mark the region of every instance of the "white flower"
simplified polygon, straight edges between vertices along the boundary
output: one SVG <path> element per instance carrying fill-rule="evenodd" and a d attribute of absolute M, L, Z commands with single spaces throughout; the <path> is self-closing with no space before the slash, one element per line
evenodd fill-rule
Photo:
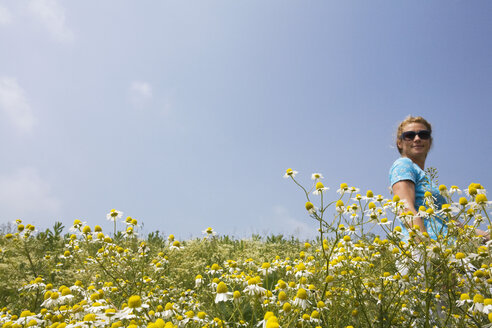
<path fill-rule="evenodd" d="M 202 231 L 202 233 L 206 235 L 207 237 L 210 236 L 215 236 L 217 233 L 212 229 L 214 228 L 209 227 L 208 228 Z"/>
<path fill-rule="evenodd" d="M 315 186 L 315 191 L 314 189 L 313 194 L 318 195 L 322 194 L 325 191 L 330 189 L 326 187 L 325 188 L 322 182 L 318 181 Z"/>
<path fill-rule="evenodd" d="M 275 268 L 272 268 L 270 263 L 268 262 L 266 262 L 262 264 L 261 268 L 258 268 L 258 272 L 263 273 L 261 274 L 266 275 L 270 274 L 275 271 Z"/>
<path fill-rule="evenodd" d="M 355 187 L 349 187 L 348 190 L 349 191 L 352 193 L 356 193 L 360 191 L 360 189 Z"/>
<path fill-rule="evenodd" d="M 109 221 L 115 221 L 123 216 L 123 212 L 118 211 L 114 209 L 112 209 L 106 216 Z"/>
<path fill-rule="evenodd" d="M 483 208 L 488 209 L 491 207 L 492 203 L 492 201 L 488 201 L 485 197 L 485 200 L 482 200 L 478 202 L 477 201 L 471 202 L 469 204 L 470 207 L 475 210 L 479 210 Z M 478 195 L 477 198 L 479 198 Z"/>
<path fill-rule="evenodd" d="M 340 194 L 344 194 L 349 189 L 347 184 L 346 183 L 342 183 L 340 186 L 340 187 L 336 192 Z"/>
<path fill-rule="evenodd" d="M 314 180 L 316 180 L 324 178 L 322 174 L 320 173 L 314 173 L 311 175 L 311 179 Z"/>
<path fill-rule="evenodd" d="M 203 277 L 201 275 L 197 275 L 195 279 L 195 288 L 196 288 L 200 287 L 203 283 Z"/>
<path fill-rule="evenodd" d="M 88 222 L 83 222 L 79 220 L 75 220 L 74 223 L 69 229 L 70 232 L 79 232 L 82 227 L 88 224 L 86 223 Z"/>
<path fill-rule="evenodd" d="M 27 324 L 32 320 L 35 320 L 38 324 L 44 322 L 44 320 L 39 319 L 36 314 L 32 313 L 26 313 L 30 311 L 23 311 L 20 317 L 15 322 L 23 327 L 28 325 Z"/>
<path fill-rule="evenodd" d="M 484 312 L 484 297 L 478 294 L 476 294 L 473 299 L 473 304 L 470 308 L 469 311 L 473 312 L 477 311 Z"/>
<path fill-rule="evenodd" d="M 31 281 L 32 282 L 18 289 L 20 290 L 32 290 L 41 289 L 41 290 L 45 289 L 45 285 L 40 278 L 35 279 L 37 280 Z M 4 251 L 0 250 L 0 254 Z"/>
<path fill-rule="evenodd" d="M 167 319 L 173 316 L 177 313 L 177 310 L 174 303 L 167 303 L 165 306 L 164 310 L 162 313 L 162 317 L 165 319 Z"/>
<path fill-rule="evenodd" d="M 492 312 L 492 299 L 488 298 L 484 300 L 484 305 L 482 311 L 482 312 L 487 314 L 491 312 Z"/>
<path fill-rule="evenodd" d="M 386 218 L 382 218 L 379 223 L 379 225 L 389 225 L 393 222 L 391 221 Z"/>
<path fill-rule="evenodd" d="M 290 168 L 286 170 L 286 172 L 283 177 L 285 178 L 289 178 L 290 177 L 294 178 L 295 176 L 298 172 L 293 170 Z"/>
<path fill-rule="evenodd" d="M 228 292 L 224 293 L 217 293 L 215 300 L 215 303 L 224 302 L 228 301 L 232 299 L 232 292 Z"/>
<path fill-rule="evenodd" d="M 217 292 L 215 300 L 215 303 L 224 302 L 231 300 L 233 296 L 233 294 L 232 292 L 228 292 L 228 288 L 226 284 L 223 282 L 219 282 L 219 283 L 216 290 Z"/>
<path fill-rule="evenodd" d="M 307 269 L 303 264 L 301 265 L 302 264 L 298 265 L 295 273 L 295 277 L 297 278 L 304 277 L 308 277 L 312 275 L 313 274 L 309 271 Z"/>
<path fill-rule="evenodd" d="M 355 227 L 351 225 L 347 231 L 347 234 L 352 235 L 353 235 L 357 232 Z"/>
<path fill-rule="evenodd" d="M 110 306 L 106 304 L 102 304 L 101 302 L 94 302 L 91 307 L 86 308 L 86 311 L 93 313 L 101 313 L 106 310 L 106 309 L 110 307 Z"/>
<path fill-rule="evenodd" d="M 183 248 L 183 247 L 179 241 L 175 240 L 170 246 L 170 249 L 173 250 L 179 250 Z"/>
<path fill-rule="evenodd" d="M 243 292 L 248 295 L 253 296 L 264 296 L 266 293 L 266 289 L 258 285 L 261 283 L 261 278 L 260 280 L 258 276 L 254 278 L 250 278 L 247 283 L 248 285 L 244 290 Z"/>
<path fill-rule="evenodd" d="M 451 194 L 455 193 L 460 194 L 463 192 L 456 186 L 451 186 L 451 189 L 450 187 L 449 191 Z"/>
<path fill-rule="evenodd" d="M 307 299 L 303 299 L 298 297 L 296 297 L 293 302 L 293 304 L 294 306 L 302 308 L 303 310 L 306 309 L 309 304 L 309 301 Z"/>
<path fill-rule="evenodd" d="M 259 286 L 255 284 L 251 284 L 253 285 L 249 285 L 244 289 L 244 293 L 251 296 L 257 295 L 258 296 L 262 296 L 266 293 L 266 289 Z"/>
<path fill-rule="evenodd" d="M 460 300 L 456 301 L 456 305 L 459 306 L 461 306 L 465 304 L 472 304 L 473 302 L 472 298 L 471 300 L 468 294 L 464 293 L 460 295 Z"/>
<path fill-rule="evenodd" d="M 456 206 L 452 206 L 456 204 L 443 204 L 441 210 L 440 209 L 437 213 L 439 216 L 439 214 L 448 215 L 446 214 L 454 215 L 460 212 L 460 209 Z"/>

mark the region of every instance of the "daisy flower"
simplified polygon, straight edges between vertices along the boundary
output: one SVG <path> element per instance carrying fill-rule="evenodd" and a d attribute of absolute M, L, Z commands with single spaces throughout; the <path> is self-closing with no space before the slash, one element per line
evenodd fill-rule
<path fill-rule="evenodd" d="M 286 172 L 283 177 L 285 178 L 289 178 L 290 177 L 294 178 L 295 176 L 298 172 L 293 170 L 294 169 L 288 168 L 286 171 Z"/>
<path fill-rule="evenodd" d="M 261 267 L 261 268 L 258 269 L 258 272 L 260 272 L 264 275 L 267 275 L 276 270 L 270 266 L 272 265 L 268 262 L 264 262 Z"/>
<path fill-rule="evenodd" d="M 181 244 L 178 240 L 174 240 L 176 241 L 173 241 L 170 247 L 171 250 L 179 250 L 183 248 Z"/>
<path fill-rule="evenodd" d="M 356 193 L 360 191 L 360 189 L 355 187 L 349 187 L 348 190 L 350 193 Z"/>
<path fill-rule="evenodd" d="M 266 292 L 266 289 L 260 286 L 261 282 L 261 278 L 257 276 L 258 277 L 252 278 L 251 278 L 247 281 L 248 285 L 244 290 L 244 293 L 251 296 L 264 296 Z"/>
<path fill-rule="evenodd" d="M 387 219 L 388 218 L 382 218 L 379 223 L 379 225 L 389 225 L 393 222 L 392 221 Z"/>
<path fill-rule="evenodd" d="M 108 221 L 115 221 L 123 216 L 123 212 L 117 211 L 116 209 L 112 209 L 106 216 Z"/>
<path fill-rule="evenodd" d="M 217 284 L 215 303 L 224 302 L 231 300 L 233 296 L 233 293 L 229 292 L 228 293 L 228 288 L 226 284 L 223 282 L 219 282 L 218 286 Z"/>
<path fill-rule="evenodd" d="M 307 203 L 306 201 L 305 207 L 307 211 L 311 214 L 315 213 L 317 209 L 312 202 L 308 201 Z"/>
<path fill-rule="evenodd" d="M 456 186 L 454 184 L 449 190 L 449 192 L 451 195 L 455 193 L 460 194 L 463 192 Z"/>
<path fill-rule="evenodd" d="M 368 201 L 373 199 L 374 197 L 373 191 L 372 190 L 368 190 L 366 193 L 366 196 L 362 196 L 361 199 Z"/>
<path fill-rule="evenodd" d="M 309 304 L 309 302 L 307 299 L 307 293 L 305 289 L 304 288 L 300 288 L 297 292 L 296 296 L 293 302 L 293 305 L 299 307 L 303 309 L 303 310 L 306 309 Z"/>
<path fill-rule="evenodd" d="M 492 203 L 492 201 L 488 201 L 488 200 L 485 194 L 477 194 L 475 198 L 475 201 L 469 203 L 470 207 L 476 210 L 483 208 L 489 208 Z"/>
<path fill-rule="evenodd" d="M 337 212 L 342 213 L 346 210 L 345 209 L 344 203 L 341 199 L 337 201 L 335 205 L 336 209 Z"/>
<path fill-rule="evenodd" d="M 340 187 L 336 192 L 340 194 L 342 194 L 346 192 L 346 190 L 347 192 L 349 188 L 347 184 L 348 183 L 342 183 L 341 182 Z"/>
<path fill-rule="evenodd" d="M 203 283 L 203 279 L 202 275 L 197 275 L 195 278 L 195 288 L 196 288 L 200 287 Z"/>
<path fill-rule="evenodd" d="M 315 186 L 315 191 L 314 189 L 313 194 L 318 195 L 319 195 L 325 191 L 330 189 L 326 187 L 325 188 L 322 182 L 318 181 Z"/>
<path fill-rule="evenodd" d="M 466 293 L 462 293 L 460 297 L 460 300 L 456 301 L 456 305 L 459 306 L 463 306 L 465 304 L 469 304 L 473 303 L 473 300 L 471 300 L 469 295 Z"/>
<path fill-rule="evenodd" d="M 166 319 L 167 319 L 175 315 L 176 314 L 176 310 L 173 303 L 167 302 L 162 313 L 162 317 Z"/>
<path fill-rule="evenodd" d="M 484 301 L 484 306 L 482 310 L 482 312 L 487 314 L 491 312 L 492 312 L 492 298 L 486 298 Z"/>
<path fill-rule="evenodd" d="M 214 228 L 209 227 L 208 228 L 202 231 L 202 233 L 206 235 L 207 237 L 210 236 L 215 236 L 217 233 L 212 229 Z"/>
<path fill-rule="evenodd" d="M 259 322 L 258 321 L 257 327 L 268 328 L 280 327 L 278 321 L 277 317 L 275 316 L 273 312 L 267 311 L 264 316 L 264 319 Z"/>
<path fill-rule="evenodd" d="M 297 266 L 296 264 L 295 277 L 299 278 L 302 277 L 306 277 L 312 275 L 312 273 L 308 270 L 303 262 L 300 262 Z"/>

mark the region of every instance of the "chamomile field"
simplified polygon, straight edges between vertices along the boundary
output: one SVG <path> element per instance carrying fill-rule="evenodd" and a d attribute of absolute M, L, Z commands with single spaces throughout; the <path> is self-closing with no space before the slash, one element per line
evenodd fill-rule
<path fill-rule="evenodd" d="M 419 216 L 444 217 L 448 220 L 448 232 L 433 240 L 413 226 L 406 236 L 399 223 L 412 215 L 404 211 L 404 204 L 396 197 L 391 199 L 344 184 L 340 185 L 337 199 L 324 199 L 324 187 L 321 174 L 313 174 L 310 186 L 305 187 L 296 180 L 296 171 L 288 169 L 285 174 L 305 194 L 306 220 L 315 220 L 319 223 L 318 238 L 308 242 L 280 235 L 261 236 L 257 234 L 245 240 L 218 234 L 211 227 L 204 230 L 202 239 L 178 240 L 172 235 L 164 236 L 156 232 L 144 235 L 140 231 L 140 222 L 130 217 L 124 218 L 118 210 L 110 210 L 106 217 L 115 224 L 113 231 L 105 231 L 99 226 L 90 226 L 77 219 L 65 231 L 60 223 L 45 231 L 37 231 L 36 227 L 20 220 L 1 233 L 0 240 L 0 322 L 3 328 L 17 327 L 258 327 L 487 327 L 492 320 L 492 267 L 489 243 L 475 234 L 475 227 L 490 226 L 489 205 L 483 186 L 474 182 L 466 188 L 439 186 L 439 190 L 449 203 L 440 209 L 436 208 L 431 195 L 426 195 L 426 206 L 419 209 Z"/>

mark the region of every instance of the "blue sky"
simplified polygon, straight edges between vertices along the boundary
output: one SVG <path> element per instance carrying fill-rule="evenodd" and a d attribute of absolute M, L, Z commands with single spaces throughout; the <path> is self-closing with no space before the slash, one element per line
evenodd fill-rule
<path fill-rule="evenodd" d="M 322 172 L 331 198 L 341 182 L 388 196 L 388 169 L 399 154 L 393 145 L 397 123 L 410 114 L 424 116 L 433 124 L 435 142 L 426 165 L 438 167 L 440 182 L 465 188 L 472 181 L 491 187 L 492 53 L 492 2 L 486 1 L 164 1 L 121 1 L 0 0 L 0 173 L 0 224 L 19 218 L 45 229 L 60 220 L 68 227 L 76 218 L 112 230 L 104 215 L 113 207 L 144 223 L 144 232 L 155 230 L 185 238 L 199 235 L 209 225 L 220 233 L 244 237 L 254 234 L 284 233 L 304 237 L 313 236 L 315 228 L 305 212 L 303 193 L 281 176 L 289 166 L 299 171 L 299 180 L 307 185 L 312 172 Z"/>

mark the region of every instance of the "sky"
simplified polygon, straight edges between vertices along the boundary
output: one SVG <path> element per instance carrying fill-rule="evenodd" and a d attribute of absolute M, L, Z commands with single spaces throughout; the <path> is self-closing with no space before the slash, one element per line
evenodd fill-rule
<path fill-rule="evenodd" d="M 245 238 L 253 235 L 281 234 L 310 239 L 316 235 L 316 225 L 304 209 L 305 198 L 301 190 L 282 176 L 288 167 L 298 171 L 299 182 L 309 187 L 311 172 L 323 173 L 328 199 L 336 199 L 335 190 L 343 183 L 389 197 L 388 170 L 399 155 L 394 145 L 396 125 L 408 115 L 421 115 L 433 124 L 434 144 L 425 164 L 438 169 L 440 183 L 466 188 L 473 181 L 492 189 L 491 167 L 492 119 L 492 1 L 287 1 L 283 0 L 261 1 L 127 1 L 0 0 L 0 225 L 20 218 L 42 230 L 60 221 L 68 228 L 76 218 L 112 233 L 112 225 L 105 216 L 113 208 L 143 223 L 142 233 L 157 231 L 184 239 L 198 237 L 210 226 L 219 234 Z"/>

